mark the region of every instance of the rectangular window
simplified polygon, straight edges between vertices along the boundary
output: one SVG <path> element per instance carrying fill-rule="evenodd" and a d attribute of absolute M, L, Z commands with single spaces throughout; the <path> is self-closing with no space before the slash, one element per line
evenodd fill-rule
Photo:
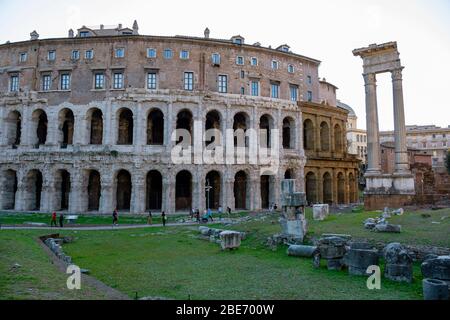
<path fill-rule="evenodd" d="M 251 84 L 251 92 L 252 96 L 259 96 L 259 81 L 252 81 Z"/>
<path fill-rule="evenodd" d="M 243 70 L 241 70 L 240 75 L 241 79 L 244 79 L 245 77 L 245 71 Z"/>
<path fill-rule="evenodd" d="M 238 56 L 236 59 L 236 64 L 239 65 L 244 65 L 244 58 L 242 56 Z"/>
<path fill-rule="evenodd" d="M 147 88 L 151 90 L 156 90 L 157 88 L 157 74 L 153 72 L 149 73 L 148 72 L 147 79 Z"/>
<path fill-rule="evenodd" d="M 94 79 L 95 79 L 94 83 L 94 87 L 96 90 L 100 90 L 105 89 L 105 76 L 103 72 L 97 72 L 99 73 L 95 73 Z"/>
<path fill-rule="evenodd" d="M 173 53 L 171 49 L 165 49 L 164 52 L 164 58 L 167 59 L 172 59 L 173 55 Z"/>
<path fill-rule="evenodd" d="M 152 48 L 148 48 L 147 51 L 147 58 L 156 58 L 157 52 L 156 54 L 156 49 Z"/>
<path fill-rule="evenodd" d="M 192 72 L 185 72 L 184 75 L 184 90 L 193 91 L 194 75 L 194 73 Z"/>
<path fill-rule="evenodd" d="M 70 90 L 70 74 L 66 73 L 62 74 L 61 73 L 61 77 L 60 90 Z"/>
<path fill-rule="evenodd" d="M 12 75 L 10 78 L 10 92 L 18 92 L 19 90 L 19 76 L 17 75 Z"/>
<path fill-rule="evenodd" d="M 89 32 L 87 31 L 84 31 L 80 32 L 80 37 L 84 38 L 85 37 L 89 37 Z"/>
<path fill-rule="evenodd" d="M 212 61 L 213 65 L 220 65 L 221 61 L 221 59 L 220 54 L 216 53 L 215 53 L 213 54 L 212 55 Z"/>
<path fill-rule="evenodd" d="M 292 85 L 290 87 L 290 97 L 291 101 L 295 101 L 294 102 L 298 101 L 298 86 Z"/>
<path fill-rule="evenodd" d="M 80 56 L 80 52 L 77 50 L 73 50 L 72 52 L 71 59 L 74 60 L 79 60 Z"/>
<path fill-rule="evenodd" d="M 251 65 L 253 66 L 257 66 L 258 64 L 258 59 L 256 57 L 252 57 L 251 60 Z"/>
<path fill-rule="evenodd" d="M 180 53 L 180 59 L 186 60 L 189 59 L 189 51 L 185 50 L 182 50 Z"/>
<path fill-rule="evenodd" d="M 307 76 L 307 82 L 308 84 L 312 84 L 312 77 L 311 76 Z"/>
<path fill-rule="evenodd" d="M 309 91 L 307 93 L 307 100 L 308 102 L 312 102 L 313 98 L 312 93 L 313 92 Z"/>
<path fill-rule="evenodd" d="M 117 48 L 115 51 L 115 57 L 118 58 L 124 58 L 125 54 L 125 49 L 123 48 Z"/>
<path fill-rule="evenodd" d="M 271 83 L 271 97 L 277 99 L 279 98 L 279 90 L 280 86 L 279 83 Z"/>
<path fill-rule="evenodd" d="M 279 66 L 279 65 L 278 61 L 274 60 L 272 60 L 272 68 L 273 70 L 277 70 Z"/>
<path fill-rule="evenodd" d="M 51 76 L 49 75 L 43 75 L 42 78 L 42 89 L 43 91 L 47 91 L 51 90 Z"/>
<path fill-rule="evenodd" d="M 290 73 L 294 73 L 295 69 L 293 65 L 291 63 L 288 67 L 288 72 Z"/>
<path fill-rule="evenodd" d="M 89 60 L 93 59 L 94 55 L 94 51 L 92 50 L 86 50 L 85 55 L 85 59 Z"/>
<path fill-rule="evenodd" d="M 115 72 L 113 75 L 113 89 L 123 89 L 123 73 L 121 72 Z"/>
<path fill-rule="evenodd" d="M 27 53 L 20 53 L 19 59 L 22 63 L 27 61 Z"/>
<path fill-rule="evenodd" d="M 221 93 L 227 93 L 227 76 L 225 75 L 219 75 L 218 78 L 218 91 Z"/>
<path fill-rule="evenodd" d="M 56 51 L 52 50 L 51 50 L 49 51 L 48 52 L 48 57 L 47 57 L 49 61 L 54 61 L 56 58 Z"/>

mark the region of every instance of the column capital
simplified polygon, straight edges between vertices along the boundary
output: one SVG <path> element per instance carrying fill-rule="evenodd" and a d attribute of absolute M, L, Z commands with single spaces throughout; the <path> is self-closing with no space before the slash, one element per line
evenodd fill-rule
<path fill-rule="evenodd" d="M 392 70 L 391 72 L 391 76 L 393 81 L 400 80 L 402 80 L 402 71 L 404 68 L 405 67 L 400 67 L 400 68 Z"/>
<path fill-rule="evenodd" d="M 365 83 L 365 85 L 375 85 L 377 80 L 376 79 L 376 74 L 374 73 L 366 73 L 368 74 L 363 74 L 364 79 Z"/>

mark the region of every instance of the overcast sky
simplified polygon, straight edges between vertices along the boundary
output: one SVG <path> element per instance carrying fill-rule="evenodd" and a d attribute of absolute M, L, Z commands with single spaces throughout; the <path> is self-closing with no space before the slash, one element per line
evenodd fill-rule
<path fill-rule="evenodd" d="M 141 0 L 112 1 L 86 0 L 0 0 L 0 43 L 28 40 L 30 32 L 36 29 L 41 38 L 65 37 L 70 27 L 75 30 L 83 25 L 115 25 L 119 23 L 131 27 L 134 20 L 138 20 L 140 34 L 173 36 L 178 35 L 202 36 L 205 27 L 210 27 L 212 38 L 227 38 L 240 33 L 248 43 L 260 42 L 265 46 L 288 43 L 294 52 L 321 60 L 320 75 L 339 87 L 338 98 L 354 108 L 359 118 L 359 127 L 365 128 L 365 102 L 361 59 L 352 55 L 352 50 L 374 43 L 397 41 L 403 65 L 406 124 L 434 124 L 447 127 L 450 123 L 450 104 L 447 94 L 450 90 L 450 0 L 271 0 L 229 0 L 223 1 L 201 0 Z M 393 129 L 392 91 L 390 75 L 378 75 L 378 88 L 380 128 L 384 130 Z"/>

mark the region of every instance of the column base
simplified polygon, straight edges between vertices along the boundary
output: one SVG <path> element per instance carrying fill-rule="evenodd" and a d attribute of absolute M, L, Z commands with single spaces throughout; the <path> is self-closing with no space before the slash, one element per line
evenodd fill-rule
<path fill-rule="evenodd" d="M 364 199 L 364 209 L 368 211 L 382 210 L 386 207 L 393 208 L 399 208 L 410 205 L 414 205 L 414 195 L 396 194 L 392 194 L 388 195 L 384 194 L 365 194 Z"/>

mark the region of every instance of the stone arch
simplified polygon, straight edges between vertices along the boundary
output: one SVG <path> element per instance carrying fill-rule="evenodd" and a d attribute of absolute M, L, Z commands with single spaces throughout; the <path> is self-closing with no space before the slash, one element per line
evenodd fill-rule
<path fill-rule="evenodd" d="M 192 208 L 192 174 L 186 170 L 182 170 L 177 174 L 176 178 L 175 199 L 176 207 L 176 211 L 190 211 Z"/>
<path fill-rule="evenodd" d="M 147 119 L 147 145 L 164 145 L 164 115 L 162 111 L 157 108 L 153 108 L 149 113 Z"/>
<path fill-rule="evenodd" d="M 222 131 L 222 117 L 219 111 L 215 110 L 212 110 L 207 113 L 206 117 L 205 126 L 205 134 L 208 130 L 215 129 L 221 131 Z M 217 145 L 222 145 L 222 141 L 215 141 L 217 137 L 215 136 L 211 137 L 210 141 L 205 141 L 205 145 L 208 146 L 214 142 Z"/>
<path fill-rule="evenodd" d="M 117 173 L 116 180 L 116 206 L 117 210 L 122 211 L 129 211 L 131 207 L 132 184 L 131 175 L 127 170 L 122 169 Z"/>
<path fill-rule="evenodd" d="M 274 194 L 274 176 L 272 175 L 261 175 L 260 179 L 260 183 L 261 209 L 269 209 L 272 202 L 273 204 L 274 200 L 273 202 Z"/>
<path fill-rule="evenodd" d="M 89 144 L 92 145 L 101 145 L 103 142 L 103 114 L 101 110 L 97 108 L 91 108 L 87 113 L 87 122 L 89 137 Z"/>
<path fill-rule="evenodd" d="M 146 210 L 162 210 L 162 199 L 163 185 L 162 176 L 160 172 L 156 170 L 152 170 L 147 173 L 146 180 Z"/>
<path fill-rule="evenodd" d="M 118 111 L 118 134 L 117 145 L 133 145 L 133 135 L 134 125 L 133 112 L 127 108 L 123 108 Z"/>
<path fill-rule="evenodd" d="M 239 112 L 234 115 L 233 119 L 234 141 L 234 146 L 237 147 L 248 147 L 249 145 L 249 140 L 246 134 L 247 130 L 250 126 L 250 118 L 246 112 Z"/>
<path fill-rule="evenodd" d="M 272 133 L 272 129 L 274 129 L 274 120 L 272 116 L 268 114 L 265 114 L 260 117 L 259 125 L 260 133 L 260 146 L 264 148 L 271 148 L 272 141 L 271 140 Z"/>
<path fill-rule="evenodd" d="M 317 180 L 316 175 L 312 172 L 307 173 L 307 174 L 305 178 L 305 183 L 307 200 L 310 205 L 314 204 L 318 202 L 317 189 Z"/>
<path fill-rule="evenodd" d="M 330 151 L 330 131 L 329 126 L 327 122 L 323 121 L 320 126 L 320 137 L 321 147 L 321 151 L 326 151 L 324 152 Z"/>
<path fill-rule="evenodd" d="M 35 145 L 43 145 L 47 142 L 48 120 L 47 115 L 45 111 L 41 109 L 37 109 L 33 112 L 32 117 L 32 123 L 31 121 L 32 128 L 31 132 L 34 132 L 35 135 L 32 136 L 32 143 Z"/>
<path fill-rule="evenodd" d="M 338 124 L 337 123 L 334 127 L 334 142 L 335 152 L 343 152 L 343 134 L 341 126 Z"/>
<path fill-rule="evenodd" d="M 283 148 L 286 149 L 295 149 L 295 129 L 296 131 L 295 125 L 295 121 L 294 119 L 290 117 L 286 117 L 283 121 L 283 134 L 282 132 L 283 138 Z"/>
<path fill-rule="evenodd" d="M 7 144 L 11 146 L 16 146 L 20 145 L 21 139 L 21 132 L 22 118 L 20 112 L 16 110 L 14 110 L 9 113 L 5 123 L 6 129 Z"/>
<path fill-rule="evenodd" d="M 293 169 L 288 169 L 285 171 L 284 178 L 285 179 L 295 179 L 295 173 Z"/>
<path fill-rule="evenodd" d="M 308 119 L 307 118 L 304 122 L 303 127 L 304 149 L 307 150 L 314 150 L 315 146 L 314 140 L 314 124 L 312 120 Z"/>
<path fill-rule="evenodd" d="M 209 172 L 206 176 L 205 181 L 205 191 L 207 186 L 211 187 L 210 191 L 209 192 L 205 192 L 205 196 L 207 207 L 209 202 L 209 208 L 217 210 L 221 205 L 222 200 L 221 197 L 221 185 L 222 185 L 220 172 L 214 170 Z M 209 198 L 208 200 L 208 196 L 209 194 Z"/>
<path fill-rule="evenodd" d="M 64 148 L 68 146 L 73 144 L 74 128 L 74 115 L 72 110 L 67 108 L 63 108 L 59 113 L 59 131 L 60 133 L 59 138 L 59 142 L 62 148 Z"/>
<path fill-rule="evenodd" d="M 345 175 L 341 172 L 339 172 L 337 178 L 337 186 L 338 204 L 344 204 L 345 202 Z"/>
<path fill-rule="evenodd" d="M 329 204 L 333 204 L 333 188 L 332 186 L 333 182 L 331 174 L 329 172 L 325 172 L 323 176 L 323 189 L 322 187 L 323 193 L 323 203 Z"/>
<path fill-rule="evenodd" d="M 27 173 L 26 178 L 26 184 L 24 196 L 25 208 L 26 211 L 40 211 L 41 205 L 42 196 L 43 180 L 43 176 L 40 170 L 32 169 Z"/>
<path fill-rule="evenodd" d="M 71 186 L 71 177 L 68 171 L 64 169 L 59 169 L 61 170 L 57 170 L 55 177 L 55 194 L 56 198 L 55 207 L 50 209 L 57 211 L 63 211 L 69 209 L 69 205 Z"/>
<path fill-rule="evenodd" d="M 99 211 L 100 207 L 101 189 L 101 177 L 100 173 L 96 170 L 89 170 L 88 175 L 87 195 L 88 197 L 88 211 Z"/>
<path fill-rule="evenodd" d="M 1 206 L 0 210 L 14 210 L 16 206 L 15 207 L 16 202 L 15 200 L 18 187 L 17 172 L 13 169 L 3 170 L 2 181 L 0 186 L 1 190 L 1 197 L 0 202 Z"/>
<path fill-rule="evenodd" d="M 249 208 L 250 200 L 249 185 L 248 176 L 246 172 L 244 171 L 240 171 L 236 173 L 234 183 L 234 188 L 235 208 L 238 210 L 248 210 Z"/>
<path fill-rule="evenodd" d="M 349 198 L 351 203 L 355 203 L 358 202 L 357 198 L 356 181 L 355 177 L 352 172 L 349 175 Z"/>
<path fill-rule="evenodd" d="M 193 141 L 193 117 L 192 112 L 186 109 L 182 109 L 177 115 L 176 128 L 178 130 L 186 130 L 190 135 L 190 141 L 188 141 L 187 145 L 192 145 Z M 178 137 L 177 145 L 183 142 L 183 138 L 182 137 Z"/>

